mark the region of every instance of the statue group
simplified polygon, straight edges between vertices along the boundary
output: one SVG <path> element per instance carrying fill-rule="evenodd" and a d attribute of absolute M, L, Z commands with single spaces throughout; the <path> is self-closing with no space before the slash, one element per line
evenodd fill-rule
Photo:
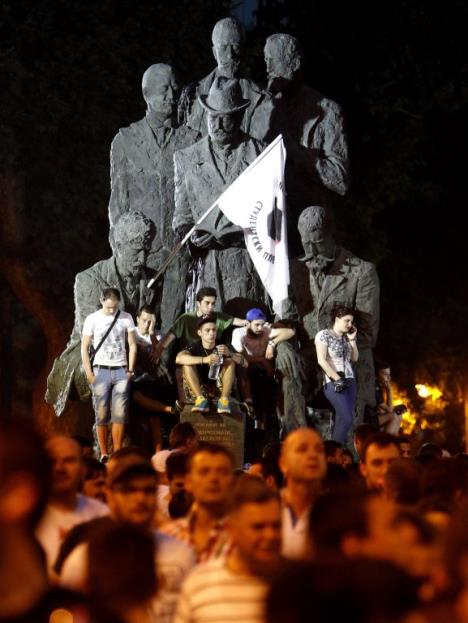
<path fill-rule="evenodd" d="M 180 89 L 173 67 L 162 63 L 154 64 L 143 74 L 142 91 L 146 106 L 145 117 L 118 131 L 112 143 L 110 163 L 109 240 L 113 255 L 75 276 L 75 324 L 67 349 L 56 360 L 49 378 L 46 400 L 54 405 L 57 416 L 62 414 L 72 389 L 83 399 L 90 395 L 80 364 L 80 335 L 85 316 L 96 310 L 102 288 L 119 287 L 124 309 L 134 314 L 144 302 L 153 306 L 163 332 L 169 329 L 177 316 L 191 306 L 191 299 L 199 287 L 212 286 L 218 291 L 218 304 L 222 309 L 237 300 L 268 304 L 268 298 L 245 247 L 243 232 L 216 209 L 203 221 L 151 289 L 146 286 L 176 245 L 218 197 L 280 132 L 287 151 L 285 181 L 291 276 L 290 296 L 282 319 L 296 322 L 298 339 L 297 349 L 304 373 L 292 382 L 284 431 L 305 424 L 305 403 L 318 387 L 314 343 L 315 334 L 329 325 L 331 309 L 336 302 L 356 309 L 359 346 L 357 420 L 361 419 L 365 406 L 375 404 L 372 350 L 377 338 L 379 319 L 379 284 L 375 267 L 337 244 L 334 229 L 334 213 L 337 200 L 348 191 L 348 151 L 341 107 L 304 83 L 300 43 L 290 34 L 272 34 L 265 42 L 266 83 L 261 86 L 243 75 L 244 30 L 237 21 L 229 16 L 216 24 L 211 35 L 216 66 L 209 75 Z M 285 343 L 278 349 L 292 348 Z"/>

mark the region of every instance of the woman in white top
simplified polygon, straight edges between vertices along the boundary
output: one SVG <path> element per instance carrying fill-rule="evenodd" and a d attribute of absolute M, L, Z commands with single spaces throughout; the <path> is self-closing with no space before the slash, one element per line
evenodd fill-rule
<path fill-rule="evenodd" d="M 353 324 L 354 316 L 354 309 L 342 305 L 336 305 L 332 311 L 332 328 L 319 331 L 315 337 L 315 342 L 318 362 L 324 373 L 324 392 L 326 397 L 331 404 L 335 413 L 335 418 L 332 439 L 346 445 L 348 434 L 353 424 L 356 395 L 357 389 L 352 364 L 358 360 L 358 352 L 356 340 L 357 330 Z"/>

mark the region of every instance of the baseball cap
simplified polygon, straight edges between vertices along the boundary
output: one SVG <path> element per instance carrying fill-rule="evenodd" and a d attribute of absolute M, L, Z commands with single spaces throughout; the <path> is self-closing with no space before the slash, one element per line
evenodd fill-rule
<path fill-rule="evenodd" d="M 265 321 L 267 320 L 266 315 L 261 309 L 257 308 L 253 308 L 247 311 L 246 318 L 249 321 L 261 320 Z"/>
<path fill-rule="evenodd" d="M 120 465 L 116 465 L 109 476 L 109 485 L 112 486 L 118 484 L 122 484 L 133 478 L 141 476 L 152 476 L 156 477 L 156 473 L 153 467 L 149 461 L 134 463 L 123 463 Z"/>

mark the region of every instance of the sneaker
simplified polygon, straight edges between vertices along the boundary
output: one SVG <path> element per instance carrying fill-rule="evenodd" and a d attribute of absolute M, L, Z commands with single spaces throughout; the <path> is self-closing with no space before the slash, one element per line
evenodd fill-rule
<path fill-rule="evenodd" d="M 172 406 L 171 414 L 174 415 L 180 415 L 184 408 L 184 403 L 178 400 L 176 400 L 174 404 Z"/>
<path fill-rule="evenodd" d="M 221 397 L 218 401 L 217 406 L 217 413 L 220 414 L 230 414 L 231 412 L 231 407 L 230 402 L 228 398 Z"/>
<path fill-rule="evenodd" d="M 102 454 L 104 455 L 101 455 L 100 460 L 101 463 L 106 464 L 108 462 L 109 458 L 110 457 L 106 454 Z"/>
<path fill-rule="evenodd" d="M 208 413 L 210 409 L 208 400 L 202 395 L 203 396 L 198 396 L 196 397 L 194 405 L 191 410 L 193 414 L 194 413 L 198 412 L 201 413 Z"/>

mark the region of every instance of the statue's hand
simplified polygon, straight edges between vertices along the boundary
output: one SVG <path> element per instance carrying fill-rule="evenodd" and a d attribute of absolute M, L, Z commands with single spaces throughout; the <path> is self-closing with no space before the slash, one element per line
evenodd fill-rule
<path fill-rule="evenodd" d="M 185 224 L 178 227 L 174 230 L 176 238 L 180 241 L 181 240 L 182 240 L 192 227 L 193 226 L 189 224 Z"/>
<path fill-rule="evenodd" d="M 199 231 L 195 231 L 192 235 L 190 239 L 191 243 L 195 246 L 199 248 L 204 249 L 210 248 L 214 240 L 214 236 L 210 233 Z"/>

